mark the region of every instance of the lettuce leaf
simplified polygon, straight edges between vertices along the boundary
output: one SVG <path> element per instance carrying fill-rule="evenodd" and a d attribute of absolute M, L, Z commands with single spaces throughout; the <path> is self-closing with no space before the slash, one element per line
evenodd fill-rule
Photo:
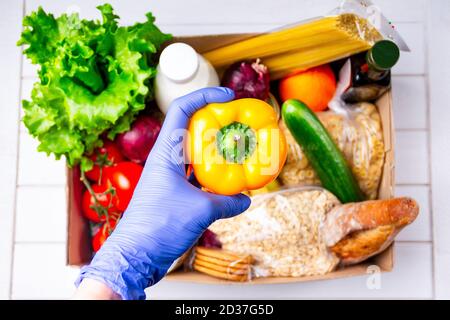
<path fill-rule="evenodd" d="M 30 101 L 24 100 L 22 103 L 25 114 L 23 121 L 30 133 L 40 141 L 38 150 L 55 155 L 57 159 L 65 155 L 68 166 L 81 165 L 82 170 L 89 170 L 93 165 L 87 156 L 97 147 L 102 145 L 101 138 L 105 135 L 112 140 L 117 133 L 127 131 L 140 110 L 145 109 L 145 103 L 153 98 L 152 79 L 156 72 L 156 54 L 163 43 L 171 39 L 171 35 L 163 33 L 153 24 L 155 20 L 151 13 L 147 13 L 145 22 L 126 27 L 117 25 L 118 18 L 109 4 L 105 4 L 98 7 L 102 15 L 102 22 L 80 19 L 78 14 L 63 14 L 57 18 L 40 8 L 23 19 L 24 29 L 17 45 L 24 45 L 24 53 L 33 63 L 39 65 L 39 82 L 34 84 Z"/>

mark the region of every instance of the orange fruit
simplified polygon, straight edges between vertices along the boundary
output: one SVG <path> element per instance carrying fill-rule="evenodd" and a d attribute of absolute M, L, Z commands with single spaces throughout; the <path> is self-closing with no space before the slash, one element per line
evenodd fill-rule
<path fill-rule="evenodd" d="M 280 81 L 279 88 L 280 97 L 284 101 L 291 99 L 297 99 L 303 102 L 312 110 L 316 112 L 326 110 L 329 102 L 333 98 L 336 88 L 336 80 L 333 72 L 329 65 L 328 64 L 316 67 L 288 76 Z"/>

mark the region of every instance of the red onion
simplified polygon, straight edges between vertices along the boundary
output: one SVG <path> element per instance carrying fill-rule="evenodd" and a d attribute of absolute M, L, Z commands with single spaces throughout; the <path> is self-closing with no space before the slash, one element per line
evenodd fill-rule
<path fill-rule="evenodd" d="M 231 89 L 234 90 L 236 99 L 247 98 L 254 98 L 264 100 L 268 98 L 270 86 L 269 85 L 270 78 L 268 68 L 257 59 L 256 61 L 245 61 L 234 63 L 226 70 L 222 80 L 222 85 Z"/>
<path fill-rule="evenodd" d="M 148 116 L 142 115 L 137 118 L 133 123 L 129 131 L 118 135 L 117 140 L 117 144 L 122 154 L 130 160 L 139 164 L 143 164 L 146 160 L 157 138 L 161 128 L 160 122 L 153 118 Z"/>

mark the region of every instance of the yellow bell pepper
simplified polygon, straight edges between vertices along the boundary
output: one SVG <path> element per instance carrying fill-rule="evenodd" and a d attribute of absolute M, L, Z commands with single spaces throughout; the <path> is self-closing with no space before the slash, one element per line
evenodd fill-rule
<path fill-rule="evenodd" d="M 212 103 L 197 111 L 190 120 L 187 142 L 187 156 L 193 168 L 196 179 L 206 189 L 217 194 L 230 195 L 236 194 L 246 190 L 253 190 L 261 188 L 273 181 L 278 175 L 286 160 L 287 148 L 285 136 L 279 128 L 277 114 L 270 105 L 261 100 L 248 98 L 236 100 L 226 103 Z"/>

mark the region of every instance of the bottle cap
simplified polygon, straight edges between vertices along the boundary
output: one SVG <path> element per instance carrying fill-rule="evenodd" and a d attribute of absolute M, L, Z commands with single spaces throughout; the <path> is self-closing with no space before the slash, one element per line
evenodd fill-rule
<path fill-rule="evenodd" d="M 392 68 L 398 61 L 400 55 L 400 51 L 398 46 L 392 41 L 388 40 L 382 40 L 375 43 L 369 52 L 369 58 L 376 68 L 382 70 L 388 70 Z"/>
<path fill-rule="evenodd" d="M 161 72 L 170 79 L 174 81 L 184 81 L 188 79 L 194 75 L 197 71 L 199 62 L 197 52 L 190 46 L 184 43 L 173 43 L 166 47 L 162 52 L 160 56 L 159 63 Z"/>

